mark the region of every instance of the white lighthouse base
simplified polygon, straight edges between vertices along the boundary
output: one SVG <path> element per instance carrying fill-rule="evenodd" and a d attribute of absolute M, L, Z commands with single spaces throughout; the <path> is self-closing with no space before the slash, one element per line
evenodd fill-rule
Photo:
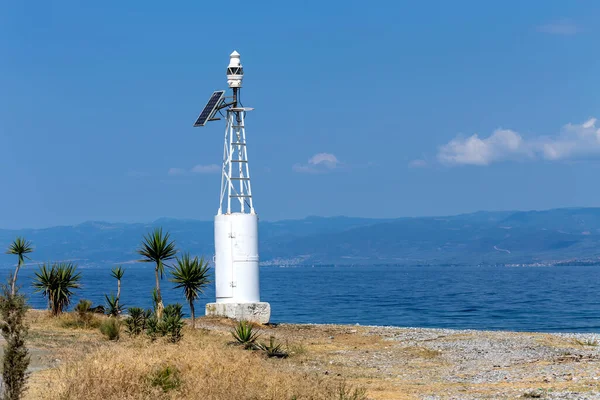
<path fill-rule="evenodd" d="M 266 324 L 269 323 L 271 311 L 270 304 L 266 302 L 254 302 L 252 303 L 210 303 L 206 304 L 205 312 L 207 316 L 212 316 L 225 317 L 240 320 L 244 320 L 262 324 Z"/>

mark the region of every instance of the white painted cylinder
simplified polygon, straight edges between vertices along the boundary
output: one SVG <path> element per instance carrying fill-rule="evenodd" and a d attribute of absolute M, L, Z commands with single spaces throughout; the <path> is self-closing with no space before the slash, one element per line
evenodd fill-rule
<path fill-rule="evenodd" d="M 243 303 L 260 302 L 259 283 L 258 229 L 258 215 L 249 213 L 233 213 L 229 214 L 219 214 L 215 216 L 215 275 L 216 297 L 217 303 Z"/>

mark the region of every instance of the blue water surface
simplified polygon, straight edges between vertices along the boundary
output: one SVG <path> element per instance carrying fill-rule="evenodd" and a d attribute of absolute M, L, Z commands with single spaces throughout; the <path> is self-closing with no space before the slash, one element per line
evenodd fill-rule
<path fill-rule="evenodd" d="M 600 332 L 600 267 L 587 266 L 519 268 L 515 267 L 439 266 L 331 266 L 274 267 L 261 267 L 261 300 L 269 302 L 272 308 L 272 322 L 349 324 L 447 328 L 552 332 Z M 154 285 L 154 269 L 148 263 L 127 264 L 122 284 L 121 302 L 127 306 L 151 307 L 151 292 Z M 75 297 L 74 302 L 81 298 L 91 299 L 95 305 L 104 302 L 104 293 L 116 292 L 116 280 L 110 277 L 110 268 L 79 267 L 82 277 L 82 287 Z M 27 265 L 19 275 L 19 282 L 33 308 L 46 308 L 46 303 L 40 294 L 33 294 L 31 284 L 36 267 Z M 162 281 L 162 290 L 165 304 L 176 302 L 185 303 L 182 291 L 173 289 L 167 275 Z M 214 286 L 210 285 L 197 303 L 196 309 L 200 315 L 206 302 L 214 301 Z M 0 276 L 7 276 L 13 267 L 0 267 Z"/>

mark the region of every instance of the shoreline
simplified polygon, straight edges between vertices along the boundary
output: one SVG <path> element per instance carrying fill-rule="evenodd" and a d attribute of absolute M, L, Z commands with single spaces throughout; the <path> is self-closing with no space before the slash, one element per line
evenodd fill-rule
<path fill-rule="evenodd" d="M 363 325 L 316 324 L 296 324 L 282 323 L 260 326 L 260 341 L 267 342 L 271 336 L 291 354 L 284 360 L 270 359 L 231 345 L 234 321 L 222 318 L 201 317 L 197 319 L 195 328 L 185 327 L 183 341 L 176 345 L 159 341 L 153 342 L 144 337 L 131 338 L 123 331 L 119 342 L 110 342 L 101 335 L 97 326 L 86 329 L 74 326 L 75 313 L 69 313 L 53 319 L 46 310 L 30 310 L 27 316 L 30 332 L 28 343 L 32 356 L 30 390 L 24 399 L 62 398 L 58 395 L 47 397 L 48 390 L 58 390 L 66 385 L 78 385 L 88 369 L 99 368 L 105 382 L 121 379 L 114 374 L 122 373 L 102 361 L 127 356 L 126 363 L 152 369 L 164 362 L 164 357 L 178 351 L 177 365 L 185 371 L 193 371 L 199 358 L 209 367 L 220 358 L 235 360 L 241 357 L 260 370 L 269 371 L 262 380 L 276 373 L 290 382 L 309 378 L 321 382 L 345 382 L 352 387 L 365 389 L 369 400 L 428 399 L 513 399 L 530 397 L 549 399 L 600 399 L 600 334 L 493 331 Z M 106 400 L 126 397 L 126 385 L 114 387 L 115 393 L 92 398 Z M 65 383 L 67 371 L 78 371 L 69 380 Z M 106 388 L 94 386 L 94 390 L 100 393 Z M 203 381 L 196 381 L 193 386 L 203 387 Z M 192 399 L 182 392 L 177 398 Z M 200 379 L 193 373 L 189 379 Z M 214 351 L 222 355 L 213 357 Z M 87 372 L 92 376 L 99 372 Z"/>
<path fill-rule="evenodd" d="M 280 325 L 289 326 L 303 326 L 326 327 L 334 326 L 347 327 L 360 327 L 365 328 L 388 329 L 425 330 L 430 330 L 449 331 L 457 333 L 511 333 L 534 334 L 547 334 L 563 336 L 596 336 L 600 341 L 600 330 L 596 332 L 554 331 L 539 331 L 500 329 L 447 328 L 437 327 L 404 326 L 388 325 L 373 325 L 369 324 L 349 323 L 340 324 L 334 323 L 306 323 L 284 322 L 269 322 L 266 326 L 276 326 Z M 32 308 L 28 309 L 35 312 L 47 312 L 47 309 Z M 211 319 L 212 317 L 201 315 L 196 318 L 206 318 Z M 120 316 L 124 318 L 128 315 L 126 311 Z M 185 320 L 189 320 L 188 316 Z"/>

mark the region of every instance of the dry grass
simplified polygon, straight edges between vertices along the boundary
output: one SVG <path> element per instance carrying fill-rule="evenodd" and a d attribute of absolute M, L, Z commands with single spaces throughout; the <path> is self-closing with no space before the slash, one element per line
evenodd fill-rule
<path fill-rule="evenodd" d="M 398 338 L 404 331 L 375 330 L 369 327 L 325 325 L 292 325 L 262 326 L 261 342 L 274 335 L 290 354 L 288 360 L 268 359 L 259 352 L 245 351 L 241 347 L 228 345 L 235 322 L 226 319 L 202 318 L 197 320 L 197 329 L 185 328 L 183 341 L 176 345 L 160 341 L 152 343 L 144 337 L 132 338 L 122 332 L 120 342 L 111 342 L 102 337 L 98 328 L 84 328 L 74 322 L 75 314 L 51 318 L 46 312 L 30 311 L 28 318 L 31 327 L 29 343 L 36 368 L 30 379 L 30 389 L 25 399 L 218 399 L 312 399 L 359 400 L 367 397 L 353 388 L 367 388 L 369 400 L 418 399 L 433 395 L 446 398 L 521 398 L 522 394 L 541 389 L 551 391 L 600 391 L 596 377 L 600 362 L 598 347 L 577 343 L 570 339 L 545 334 L 472 332 L 429 338 L 410 343 Z M 509 339 L 529 350 L 552 348 L 574 355 L 581 353 L 586 357 L 557 357 L 554 351 L 534 362 L 528 359 L 511 366 L 499 368 L 482 359 L 480 364 L 460 358 L 469 342 L 483 339 L 501 342 Z M 502 381 L 474 382 L 483 373 L 491 374 L 494 370 L 508 373 L 510 378 Z M 454 344 L 458 340 L 464 340 L 464 346 L 451 346 L 436 350 L 436 343 Z M 99 322 L 106 317 L 96 316 Z"/>
<path fill-rule="evenodd" d="M 175 345 L 160 341 L 152 343 L 143 338 L 117 343 L 111 343 L 94 351 L 86 357 L 78 361 L 68 363 L 54 370 L 47 371 L 37 393 L 30 393 L 34 398 L 37 394 L 46 399 L 149 399 L 203 399 L 210 400 L 233 399 L 273 400 L 278 399 L 363 399 L 359 392 L 352 398 L 355 391 L 338 379 L 318 377 L 317 374 L 293 372 L 288 361 L 266 359 L 258 353 L 249 351 L 206 338 L 206 334 L 197 334 L 188 329 L 182 341 Z M 346 397 L 339 397 L 342 391 L 346 391 Z"/>

